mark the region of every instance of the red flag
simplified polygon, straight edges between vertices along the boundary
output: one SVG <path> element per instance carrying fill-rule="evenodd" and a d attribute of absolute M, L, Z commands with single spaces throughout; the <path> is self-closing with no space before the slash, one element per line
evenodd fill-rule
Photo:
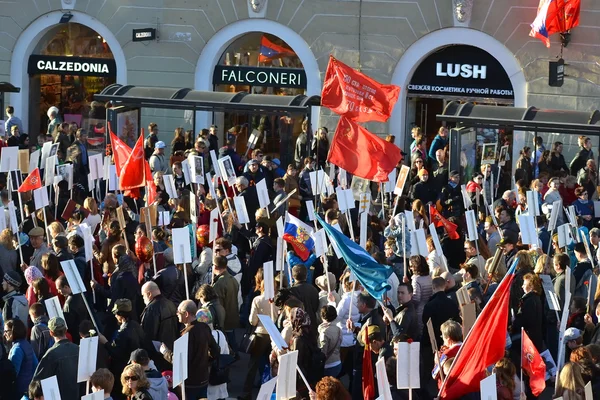
<path fill-rule="evenodd" d="M 544 361 L 529 337 L 526 332 L 522 328 L 522 339 L 521 364 L 524 371 L 529 375 L 530 387 L 534 396 L 539 396 L 544 390 L 546 386 L 545 384 L 546 366 Z"/>
<path fill-rule="evenodd" d="M 440 390 L 440 398 L 446 400 L 458 399 L 469 393 L 480 391 L 480 381 L 486 377 L 486 368 L 494 364 L 504 356 L 507 331 L 510 290 L 514 277 L 514 272 L 519 259 L 516 259 L 510 269 L 477 319 L 462 345 Z"/>
<path fill-rule="evenodd" d="M 18 192 L 25 192 L 41 188 L 42 184 L 39 169 L 38 167 L 31 172 L 23 182 L 18 189 Z"/>
<path fill-rule="evenodd" d="M 373 400 L 375 397 L 375 390 L 374 375 L 372 367 L 371 354 L 371 350 L 369 338 L 369 326 L 367 325 L 364 331 L 364 344 L 365 342 L 362 364 L 362 384 L 363 398 L 366 400 Z"/>
<path fill-rule="evenodd" d="M 444 227 L 447 232 L 450 239 L 456 240 L 460 237 L 457 231 L 457 225 L 449 221 L 441 215 L 435 207 L 430 204 L 429 206 L 429 210 L 431 221 L 436 227 Z"/>
<path fill-rule="evenodd" d="M 132 149 L 115 135 L 112 131 L 110 121 L 108 125 L 111 141 L 111 145 L 116 171 L 117 176 L 120 176 L 122 167 L 128 159 L 132 151 Z M 142 137 L 143 135 L 143 128 L 142 130 Z"/>
<path fill-rule="evenodd" d="M 378 182 L 387 182 L 389 173 L 395 168 L 401 157 L 400 150 L 397 146 L 378 137 L 352 121 L 342 116 L 338 123 L 328 156 L 328 161 L 361 178 Z"/>
<path fill-rule="evenodd" d="M 357 122 L 377 121 L 382 122 L 387 121 L 399 96 L 400 88 L 394 85 L 384 85 L 359 72 L 330 56 L 322 91 L 321 100 L 322 105 L 337 113 Z"/>
<path fill-rule="evenodd" d="M 261 38 L 261 43 L 259 57 L 259 62 L 265 62 L 275 58 L 281 57 L 292 56 L 297 55 L 294 51 L 290 49 L 276 44 L 271 41 L 264 35 Z"/>
<path fill-rule="evenodd" d="M 142 133 L 139 137 L 129 157 L 122 167 L 119 177 L 119 186 L 121 190 L 130 190 L 134 188 L 145 186 L 146 183 L 145 178 L 144 151 L 143 146 L 144 138 Z"/>
<path fill-rule="evenodd" d="M 536 17 L 531 26 L 531 30 L 529 36 L 538 38 L 544 42 L 547 47 L 550 47 L 550 35 L 557 33 L 562 33 L 567 32 L 574 27 L 579 26 L 580 14 L 580 0 L 540 0 Z"/>

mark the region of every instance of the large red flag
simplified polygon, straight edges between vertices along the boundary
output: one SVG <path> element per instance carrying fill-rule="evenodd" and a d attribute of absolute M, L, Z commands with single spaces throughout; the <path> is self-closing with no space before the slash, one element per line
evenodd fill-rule
<path fill-rule="evenodd" d="M 145 164 L 143 143 L 144 139 L 143 135 L 140 135 L 129 157 L 122 167 L 119 177 L 119 186 L 121 190 L 131 190 L 131 189 L 145 186 L 146 182 L 145 177 Z"/>
<path fill-rule="evenodd" d="M 109 121 L 108 126 L 110 134 L 111 145 L 114 163 L 115 163 L 116 172 L 117 176 L 120 176 L 122 167 L 127 161 L 132 151 L 132 149 L 115 135 L 112 130 L 110 122 Z M 142 137 L 143 135 L 143 129 L 142 131 Z"/>
<path fill-rule="evenodd" d="M 328 161 L 361 178 L 378 182 L 387 182 L 389 173 L 395 168 L 401 157 L 400 149 L 397 146 L 378 137 L 359 125 L 342 116 L 339 121 L 332 142 L 328 157 Z"/>
<path fill-rule="evenodd" d="M 364 344 L 365 342 L 362 364 L 362 384 L 363 398 L 366 400 L 373 400 L 375 397 L 375 388 L 374 375 L 372 367 L 371 354 L 371 350 L 369 338 L 369 326 L 367 325 L 364 330 Z"/>
<path fill-rule="evenodd" d="M 384 85 L 359 72 L 330 56 L 321 96 L 321 104 L 338 114 L 358 122 L 376 121 L 383 122 L 387 121 L 399 96 L 400 88 L 394 85 Z"/>
<path fill-rule="evenodd" d="M 524 371 L 529 375 L 530 387 L 534 396 L 539 396 L 544 390 L 546 386 L 545 382 L 546 368 L 545 362 L 532 342 L 525 331 L 522 328 L 521 342 L 522 340 L 521 364 Z"/>
<path fill-rule="evenodd" d="M 531 26 L 530 36 L 535 37 L 543 41 L 546 46 L 550 48 L 550 35 L 557 33 L 563 33 L 579 25 L 580 15 L 580 4 L 581 0 L 540 0 L 536 17 Z"/>
<path fill-rule="evenodd" d="M 439 213 L 439 212 L 435 207 L 430 204 L 429 206 L 429 210 L 431 221 L 436 227 L 444 227 L 448 234 L 449 238 L 454 240 L 459 239 L 460 236 L 457 232 L 457 225 L 449 221 Z"/>
<path fill-rule="evenodd" d="M 439 398 L 446 400 L 458 399 L 469 393 L 480 391 L 480 381 L 486 377 L 486 368 L 494 364 L 504 356 L 507 331 L 510 290 L 514 277 L 514 272 L 519 259 L 515 259 L 510 269 L 477 319 L 470 332 L 465 339 L 440 390 Z"/>
<path fill-rule="evenodd" d="M 23 182 L 18 189 L 18 192 L 25 192 L 38 189 L 42 187 L 41 179 L 39 169 L 38 167 L 31 172 Z"/>

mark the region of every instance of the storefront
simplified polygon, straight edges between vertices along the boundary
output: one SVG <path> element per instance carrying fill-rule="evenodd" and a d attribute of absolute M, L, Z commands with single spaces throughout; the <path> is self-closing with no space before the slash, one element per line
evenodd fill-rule
<path fill-rule="evenodd" d="M 307 78 L 301 60 L 295 52 L 285 41 L 274 35 L 261 32 L 250 32 L 234 40 L 222 54 L 214 69 L 212 78 L 213 90 L 219 92 L 247 92 L 252 94 L 279 95 L 297 95 L 306 94 Z M 266 154 L 282 155 L 289 154 L 295 139 L 302 130 L 302 116 L 293 118 L 268 115 L 231 113 L 216 113 L 213 120 L 221 132 L 227 132 L 227 137 L 235 137 L 237 153 L 245 154 L 248 149 L 247 142 L 253 131 L 257 137 L 255 147 L 260 147 Z"/>
<path fill-rule="evenodd" d="M 103 132 L 106 113 L 102 104 L 92 102 L 93 96 L 109 85 L 116 82 L 117 68 L 113 55 L 106 41 L 93 29 L 77 23 L 59 24 L 48 31 L 37 45 L 28 60 L 27 70 L 29 77 L 29 132 L 34 135 L 47 133 L 48 119 L 46 112 L 51 105 L 59 108 L 63 121 L 73 123 L 88 130 L 93 144 L 95 132 L 100 137 Z"/>

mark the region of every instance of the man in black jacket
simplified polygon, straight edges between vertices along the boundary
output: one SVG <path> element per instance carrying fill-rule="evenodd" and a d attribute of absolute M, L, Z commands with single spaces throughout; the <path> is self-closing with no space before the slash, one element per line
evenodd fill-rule
<path fill-rule="evenodd" d="M 305 312 L 307 313 L 310 318 L 311 324 L 311 329 L 316 335 L 318 324 L 317 315 L 319 312 L 319 293 L 315 286 L 306 282 L 307 276 L 307 267 L 301 264 L 298 264 L 292 268 L 292 276 L 295 282 L 293 286 L 291 287 L 290 292 L 303 303 Z"/>
<path fill-rule="evenodd" d="M 235 188 L 238 192 L 240 197 L 244 198 L 246 209 L 248 213 L 249 223 L 249 227 L 252 228 L 255 226 L 256 222 L 255 211 L 260 208 L 258 200 L 258 197 L 255 186 L 249 186 L 249 182 L 247 178 L 242 176 L 236 178 Z"/>
<path fill-rule="evenodd" d="M 161 293 L 174 304 L 178 304 L 185 299 L 185 279 L 183 273 L 178 269 L 174 263 L 173 248 L 169 248 L 163 252 L 166 267 L 157 272 L 153 279 L 158 286 Z"/>
<path fill-rule="evenodd" d="M 458 171 L 454 170 L 449 173 L 449 179 L 446 185 L 442 188 L 440 196 L 440 202 L 443 208 L 442 214 L 447 218 L 454 216 L 458 217 L 462 215 L 464 207 L 460 184 L 460 175 Z"/>
<path fill-rule="evenodd" d="M 434 201 L 438 193 L 434 187 L 434 183 L 429 181 L 429 174 L 426 169 L 423 168 L 418 171 L 418 176 L 420 180 L 411 188 L 411 192 L 410 197 L 414 200 L 421 200 L 425 204 Z"/>
<path fill-rule="evenodd" d="M 88 318 L 88 313 L 81 293 L 73 294 L 70 286 L 65 276 L 63 275 L 58 277 L 55 284 L 58 292 L 60 294 L 66 298 L 63 308 L 64 315 L 68 328 L 69 333 L 72 338 L 74 344 L 79 344 L 80 340 L 79 335 L 79 325 L 83 320 Z"/>
<path fill-rule="evenodd" d="M 254 278 L 259 268 L 262 268 L 264 263 L 273 260 L 274 252 L 271 240 L 268 235 L 268 225 L 263 222 L 257 222 L 255 229 L 256 236 L 251 238 L 249 236 L 249 232 L 245 230 L 239 231 L 250 240 L 254 239 L 252 245 L 247 265 L 247 270 L 243 271 L 241 287 L 243 297 L 245 297 L 249 292 L 254 284 Z M 241 228 L 238 222 L 238 228 Z"/>
<path fill-rule="evenodd" d="M 49 321 L 48 325 L 51 335 L 54 339 L 55 343 L 46 353 L 40 361 L 34 373 L 33 380 L 42 380 L 56 375 L 60 392 L 60 396 L 62 400 L 80 400 L 80 386 L 76 385 L 78 365 L 79 346 L 69 341 L 66 336 L 67 328 L 64 320 L 59 317 L 54 317 Z"/>

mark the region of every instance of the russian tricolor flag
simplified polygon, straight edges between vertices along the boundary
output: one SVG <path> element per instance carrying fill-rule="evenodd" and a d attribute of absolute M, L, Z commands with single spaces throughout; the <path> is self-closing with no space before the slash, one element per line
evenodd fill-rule
<path fill-rule="evenodd" d="M 292 50 L 276 44 L 271 41 L 264 35 L 262 35 L 261 42 L 259 60 L 261 62 L 265 62 L 277 57 L 292 56 L 296 53 Z"/>
<path fill-rule="evenodd" d="M 292 245 L 297 255 L 304 261 L 306 261 L 310 255 L 310 253 L 314 247 L 314 242 L 311 236 L 314 231 L 314 229 L 291 214 L 287 213 L 285 222 L 283 239 Z"/>

